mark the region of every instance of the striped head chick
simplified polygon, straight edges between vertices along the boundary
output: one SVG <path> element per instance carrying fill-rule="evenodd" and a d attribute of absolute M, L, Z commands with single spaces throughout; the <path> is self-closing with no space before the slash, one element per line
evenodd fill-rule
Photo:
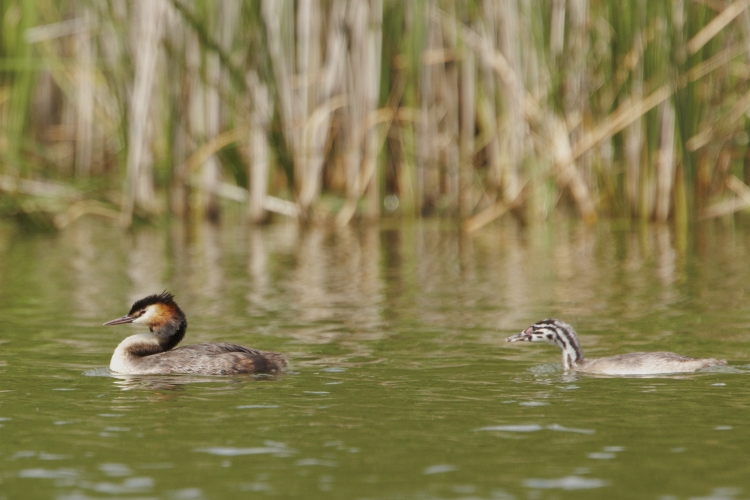
<path fill-rule="evenodd" d="M 558 319 L 545 319 L 534 324 L 528 327 L 522 332 L 507 338 L 505 342 L 544 342 L 557 345 L 562 350 L 562 362 L 565 369 L 568 370 L 575 369 L 577 365 L 585 362 L 583 354 L 576 334 L 572 326 Z"/>

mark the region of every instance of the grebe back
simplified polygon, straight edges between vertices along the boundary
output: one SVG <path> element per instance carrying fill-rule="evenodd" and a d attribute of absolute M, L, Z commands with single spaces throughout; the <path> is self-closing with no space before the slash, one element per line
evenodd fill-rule
<path fill-rule="evenodd" d="M 104 323 L 105 326 L 129 323 L 142 324 L 149 327 L 149 332 L 133 335 L 123 340 L 115 350 L 110 363 L 110 369 L 115 372 L 125 374 L 173 374 L 177 373 L 211 375 L 221 375 L 284 372 L 289 364 L 286 356 L 273 352 L 266 352 L 229 343 L 209 343 L 189 345 L 174 349 L 183 338 L 187 328 L 187 321 L 185 315 L 176 303 L 173 295 L 165 291 L 159 295 L 151 295 L 135 302 L 127 315 Z"/>
<path fill-rule="evenodd" d="M 538 342 L 545 342 L 558 345 L 562 351 L 562 358 L 563 366 L 566 370 L 609 375 L 648 375 L 692 372 L 715 365 L 725 365 L 727 361 L 710 358 L 693 358 L 670 352 L 635 352 L 617 356 L 594 359 L 588 359 L 584 358 L 576 333 L 570 325 L 557 319 L 546 319 L 530 326 L 520 333 L 507 338 L 505 342 L 517 342 L 521 341 Z"/>

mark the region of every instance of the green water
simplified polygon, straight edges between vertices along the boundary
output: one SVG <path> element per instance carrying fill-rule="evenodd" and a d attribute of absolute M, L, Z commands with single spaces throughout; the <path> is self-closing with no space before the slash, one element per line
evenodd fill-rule
<path fill-rule="evenodd" d="M 563 220 L 523 230 L 506 221 L 469 237 L 436 222 L 395 224 L 337 231 L 280 225 L 253 230 L 240 225 L 152 228 L 126 233 L 95 221 L 83 221 L 59 234 L 28 235 L 7 224 L 0 226 L 0 498 L 121 499 L 323 498 L 362 499 L 563 499 L 567 498 L 680 499 L 738 499 L 750 497 L 750 230 L 713 224 L 698 226 L 684 244 L 666 226 L 626 232 L 603 224 L 593 229 Z M 115 344 L 138 329 L 130 326 L 102 327 L 103 322 L 125 314 L 134 299 L 168 288 L 190 318 L 186 342 L 225 341 L 288 353 L 294 369 L 281 378 L 114 377 L 106 369 Z M 727 358 L 730 366 L 699 374 L 651 378 L 607 378 L 564 374 L 553 346 L 504 343 L 504 338 L 549 315 L 576 325 L 589 358 L 638 350 L 670 350 L 689 355 Z"/>

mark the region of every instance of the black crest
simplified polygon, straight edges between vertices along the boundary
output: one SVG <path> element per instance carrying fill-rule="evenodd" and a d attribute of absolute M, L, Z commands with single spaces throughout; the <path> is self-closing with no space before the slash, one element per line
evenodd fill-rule
<path fill-rule="evenodd" d="M 154 294 L 138 300 L 133 304 L 129 313 L 131 315 L 136 312 L 144 309 L 150 305 L 160 303 L 173 306 L 179 310 L 179 308 L 175 302 L 172 294 L 165 290 L 165 291 L 160 294 Z"/>

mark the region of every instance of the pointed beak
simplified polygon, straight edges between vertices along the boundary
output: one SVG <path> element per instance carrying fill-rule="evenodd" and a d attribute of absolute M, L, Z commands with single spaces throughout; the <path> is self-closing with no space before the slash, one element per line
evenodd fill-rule
<path fill-rule="evenodd" d="M 132 323 L 136 318 L 132 316 L 127 315 L 116 319 L 114 319 L 103 324 L 103 326 L 117 325 L 121 324 Z"/>
<path fill-rule="evenodd" d="M 522 332 L 512 336 L 506 338 L 506 342 L 514 342 L 527 341 L 531 341 L 531 329 L 530 327 Z"/>

